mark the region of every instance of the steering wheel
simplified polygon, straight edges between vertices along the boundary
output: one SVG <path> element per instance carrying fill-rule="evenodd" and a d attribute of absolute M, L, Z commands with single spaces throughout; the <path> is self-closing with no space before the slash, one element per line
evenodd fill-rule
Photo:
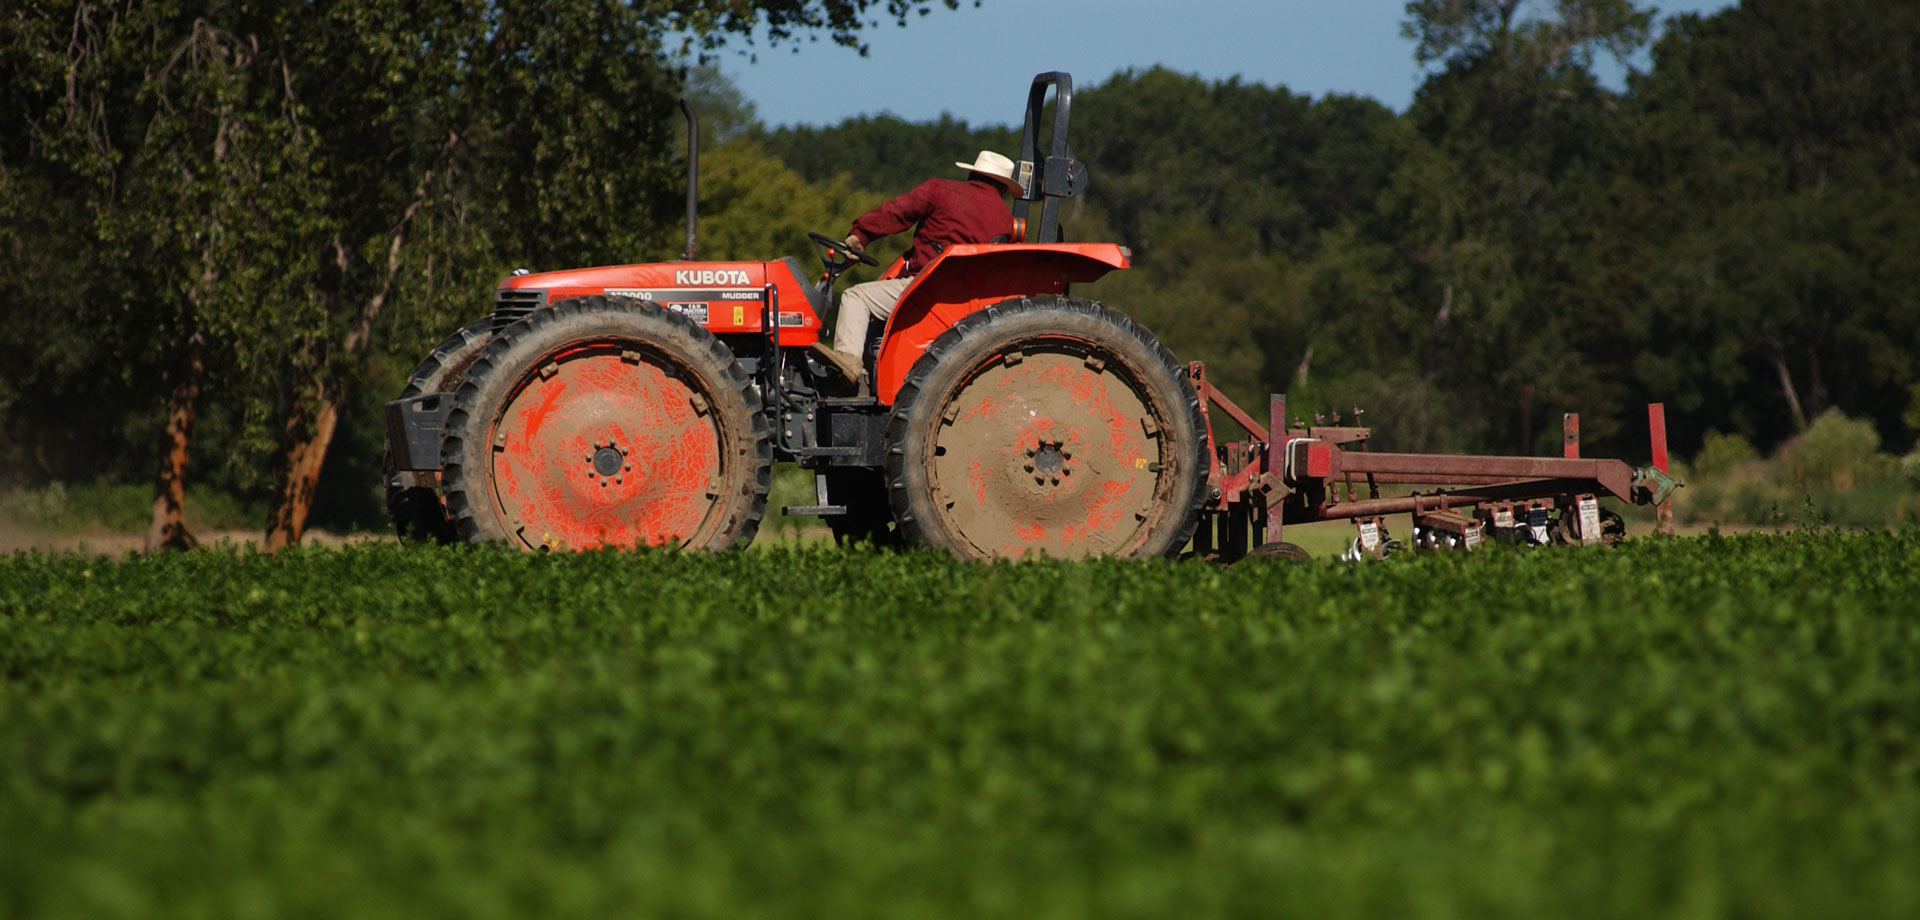
<path fill-rule="evenodd" d="M 870 266 L 877 267 L 880 263 L 870 255 L 863 251 L 850 248 L 844 242 L 816 232 L 809 232 L 809 237 L 821 252 L 822 262 L 832 263 L 836 261 L 857 262 Z M 843 256 L 841 260 L 828 259 L 828 253 Z"/>

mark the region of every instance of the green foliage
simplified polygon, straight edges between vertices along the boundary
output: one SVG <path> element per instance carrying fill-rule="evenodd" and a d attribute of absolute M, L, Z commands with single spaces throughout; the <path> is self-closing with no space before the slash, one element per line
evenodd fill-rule
<path fill-rule="evenodd" d="M 703 153 L 699 257 L 706 260 L 771 260 L 790 254 L 810 273 L 819 267 L 818 257 L 806 235 L 810 231 L 822 232 L 838 240 L 853 217 L 885 200 L 878 193 L 853 191 L 844 175 L 810 184 L 778 160 L 767 155 L 755 142 L 742 140 Z"/>
<path fill-rule="evenodd" d="M 153 497 L 150 487 L 104 481 L 72 486 L 56 481 L 39 488 L 13 488 L 0 493 L 0 519 L 41 534 L 66 536 L 71 535 L 140 533 L 148 524 Z M 241 530 L 256 527 L 263 511 L 259 504 L 246 502 L 225 491 L 197 485 L 188 489 L 189 525 L 197 530 Z"/>
<path fill-rule="evenodd" d="M 1845 417 L 1835 409 L 1819 417 L 1801 437 L 1787 445 L 1781 453 L 1789 473 L 1802 487 L 1847 490 L 1866 479 L 1877 478 L 1885 474 L 1886 458 L 1879 453 L 1880 438 L 1870 422 Z"/>
<path fill-rule="evenodd" d="M 843 176 L 854 187 L 896 196 L 934 175 L 958 176 L 952 164 L 957 161 L 971 162 L 972 154 L 985 148 L 1011 156 L 1018 156 L 1018 129 L 996 125 L 973 129 L 967 122 L 944 115 L 931 123 L 917 124 L 886 114 L 851 118 L 832 127 L 788 126 L 754 132 L 748 135 L 810 182 L 823 182 Z M 1009 100 L 1009 118 L 1019 115 L 1020 100 Z"/>
<path fill-rule="evenodd" d="M 1740 435 L 1710 431 L 1705 435 L 1701 449 L 1693 461 L 1692 469 L 1701 475 L 1712 477 L 1722 476 L 1758 459 L 1758 455 L 1750 442 Z"/>
<path fill-rule="evenodd" d="M 1410 0 L 1405 7 L 1408 18 L 1402 29 L 1403 36 L 1416 41 L 1415 58 L 1423 63 L 1440 61 L 1470 65 L 1493 59 L 1508 64 L 1532 67 L 1584 69 L 1591 65 L 1595 50 L 1604 50 L 1623 64 L 1646 41 L 1655 12 L 1629 0 Z M 1533 12 L 1543 7 L 1551 11 L 1545 16 Z"/>
<path fill-rule="evenodd" d="M 1286 90 L 1145 69 L 1077 88 L 1073 137 L 1091 181 L 1066 221 L 1073 239 L 1113 239 L 1134 249 L 1136 269 L 1102 281 L 1095 293 L 1138 316 L 1186 357 L 1219 363 L 1219 378 L 1237 398 L 1287 388 L 1310 410 L 1361 404 L 1392 448 L 1550 452 L 1558 412 L 1580 411 L 1589 454 L 1644 455 L 1644 401 L 1666 401 L 1676 448 L 1692 453 L 1707 430 L 1732 432 L 1771 450 L 1830 407 L 1872 420 L 1887 444 L 1904 450 L 1920 427 L 1905 421 L 1920 366 L 1919 210 L 1911 207 L 1920 170 L 1920 98 L 1909 92 L 1920 14 L 1911 3 L 1859 0 L 1830 4 L 1750 2 L 1707 18 L 1677 17 L 1654 46 L 1655 67 L 1615 94 L 1593 77 L 1595 57 L 1630 55 L 1649 38 L 1652 10 L 1624 0 L 1410 2 L 1407 30 L 1434 71 L 1401 117 L 1365 100 L 1302 98 Z M 838 126 L 771 131 L 767 150 L 813 180 L 849 171 L 856 185 L 897 193 L 989 135 L 977 126 L 858 118 Z"/>
<path fill-rule="evenodd" d="M 1889 452 L 1909 453 L 1920 430 L 1920 183 L 1919 6 L 1896 0 L 1751 0 L 1713 15 L 1671 18 L 1652 46 L 1653 67 L 1613 93 L 1593 77 L 1595 59 L 1635 53 L 1652 35 L 1652 10 L 1629 0 L 1423 0 L 1407 4 L 1407 33 L 1430 73 L 1405 114 L 1369 101 L 1137 68 L 1077 88 L 1072 139 L 1091 181 L 1064 212 L 1069 239 L 1111 239 L 1133 248 L 1134 266 L 1089 291 L 1136 316 L 1239 400 L 1287 389 L 1298 413 L 1362 406 L 1386 449 L 1552 453 L 1559 412 L 1580 411 L 1587 454 L 1644 457 L 1644 401 L 1665 401 L 1675 450 L 1719 464 L 1705 434 L 1724 431 L 1769 454 L 1834 409 L 1870 423 Z M 249 497 L 260 494 L 287 415 L 321 379 L 347 411 L 339 447 L 370 466 L 380 430 L 371 406 L 434 340 L 487 308 L 486 291 L 505 270 L 669 258 L 677 249 L 681 140 L 673 97 L 684 90 L 706 114 L 703 258 L 811 257 L 804 232 L 841 230 L 854 214 L 984 148 L 1016 153 L 1017 127 L 863 116 L 834 126 L 762 126 L 748 101 L 696 57 L 763 24 L 776 42 L 810 30 L 856 46 L 871 19 L 905 21 L 932 4 L 915 0 L 527 4 L 521 1 L 266 5 L 207 0 L 106 5 L 68 0 L 0 20 L 0 245 L 11 270 L 0 278 L 0 473 L 23 484 L 143 478 L 183 338 L 197 328 L 215 337 L 195 477 Z M 1805 518 L 1835 490 L 1768 469 L 1702 507 L 1748 520 Z M 363 469 L 322 487 L 335 526 L 373 526 L 379 505 Z M 1848 474 L 1860 494 L 1842 515 L 1904 514 L 1888 463 Z M 366 361 L 342 354 L 356 320 L 383 290 Z"/>
<path fill-rule="evenodd" d="M 75 476 L 100 456 L 126 459 L 108 473 L 132 480 L 151 468 L 161 402 L 184 380 L 201 391 L 225 438 L 195 468 L 237 491 L 257 490 L 302 444 L 331 430 L 323 410 L 344 407 L 380 347 L 415 358 L 447 330 L 486 308 L 486 291 L 510 266 L 600 264 L 666 256 L 679 183 L 674 108 L 684 69 L 660 42 L 675 29 L 709 50 L 764 26 L 775 44 L 817 29 L 853 45 L 874 9 L 903 22 L 928 0 L 784 0 L 605 4 L 574 0 L 381 0 L 292 4 L 155 0 L 119 4 L 71 0 L 29 6 L 0 21 L 0 248 L 23 266 L 0 277 L 0 299 L 25 319 L 0 331 L 0 448 L 8 476 L 34 483 Z M 197 335 L 209 346 L 204 381 L 182 356 Z M 279 494 L 301 488 L 281 469 Z"/>
<path fill-rule="evenodd" d="M 1905 462 L 1880 452 L 1880 438 L 1871 422 L 1830 411 L 1818 418 L 1803 434 L 1784 443 L 1772 459 L 1760 463 L 1752 446 L 1738 434 L 1709 433 L 1691 471 L 1681 477 L 1689 484 L 1677 498 L 1677 513 L 1683 521 L 1772 525 L 1790 523 L 1882 527 L 1920 522 L 1920 482 L 1907 475 Z"/>
<path fill-rule="evenodd" d="M 1920 535 L 1805 534 L 1636 542 L 1620 550 L 1490 551 L 1366 565 L 958 564 L 941 556 L 787 550 L 711 557 L 652 552 L 549 557 L 385 546 L 132 560 L 24 555 L 0 562 L 0 840 L 0 910 L 13 917 L 347 914 L 355 916 L 1557 916 L 1911 916 L 1920 906 L 1911 868 L 1920 858 L 1920 622 L 1913 617 Z"/>
<path fill-rule="evenodd" d="M 1902 416 L 1902 421 L 1911 435 L 1920 435 L 1920 382 L 1916 382 L 1909 388 L 1907 408 Z"/>

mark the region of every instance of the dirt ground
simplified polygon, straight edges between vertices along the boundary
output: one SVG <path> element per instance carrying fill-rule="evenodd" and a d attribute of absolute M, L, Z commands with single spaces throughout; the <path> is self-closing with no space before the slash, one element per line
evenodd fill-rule
<path fill-rule="evenodd" d="M 117 557 L 141 551 L 144 534 L 115 532 L 67 533 L 42 533 L 23 526 L 0 513 L 0 554 L 23 552 L 94 555 Z M 227 530 L 195 533 L 203 547 L 240 549 L 259 546 L 262 540 L 262 531 Z M 369 534 L 339 535 L 323 531 L 309 531 L 304 539 L 311 544 L 328 545 L 383 539 L 381 535 Z"/>
<path fill-rule="evenodd" d="M 142 534 L 105 532 L 74 534 L 37 533 L 0 514 L 0 554 L 20 552 L 70 553 L 116 557 L 141 551 Z M 1287 526 L 1284 539 L 1305 547 L 1314 558 L 1338 557 L 1353 540 L 1354 528 L 1343 521 Z M 795 542 L 811 544 L 829 541 L 831 536 L 825 527 L 782 528 L 764 529 L 754 545 L 765 547 Z M 196 533 L 203 547 L 237 549 L 259 546 L 262 532 L 230 530 Z M 309 531 L 305 538 L 309 544 L 330 545 L 393 539 L 390 535 L 370 533 L 342 535 L 321 531 Z M 1636 521 L 1629 524 L 1629 538 L 1644 537 L 1652 532 L 1652 523 Z M 1678 528 L 1681 536 L 1700 535 L 1711 528 L 1707 525 L 1691 525 Z M 1743 524 L 1720 528 L 1727 532 L 1758 529 Z"/>

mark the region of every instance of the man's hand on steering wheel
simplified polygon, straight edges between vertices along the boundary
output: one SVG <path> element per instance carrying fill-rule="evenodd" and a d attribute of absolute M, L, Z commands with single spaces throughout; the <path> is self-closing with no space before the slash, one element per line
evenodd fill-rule
<path fill-rule="evenodd" d="M 822 261 L 830 264 L 836 261 L 843 261 L 849 264 L 856 262 L 878 268 L 879 262 L 857 245 L 858 240 L 857 236 L 850 235 L 845 242 L 840 241 L 816 232 L 810 232 L 809 236 L 821 253 Z M 843 257 L 843 260 L 836 260 L 829 258 L 829 253 Z"/>

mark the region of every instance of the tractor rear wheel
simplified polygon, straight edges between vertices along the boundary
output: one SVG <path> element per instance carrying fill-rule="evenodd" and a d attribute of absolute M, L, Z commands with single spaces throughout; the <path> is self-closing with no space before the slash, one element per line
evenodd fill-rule
<path fill-rule="evenodd" d="M 594 296 L 564 301 L 500 331 L 470 367 L 457 390 L 442 447 L 442 478 L 447 510 L 459 536 L 471 542 L 501 541 L 529 550 L 648 545 L 719 551 L 750 543 L 762 519 L 770 481 L 772 445 L 757 389 L 722 342 L 683 316 L 632 298 Z"/>
<path fill-rule="evenodd" d="M 973 559 L 1025 556 L 1145 558 L 1172 555 L 1189 542 L 1207 486 L 1208 446 L 1197 393 L 1173 356 L 1146 330 L 1119 313 L 1088 300 L 1036 295 L 1006 301 L 968 315 L 934 340 L 911 369 L 895 401 L 887 432 L 886 481 L 895 519 L 907 540 Z"/>
<path fill-rule="evenodd" d="M 439 474 L 433 471 L 398 470 L 393 467 L 390 447 L 383 457 L 383 473 L 389 517 L 400 539 L 419 541 L 432 540 L 444 545 L 453 542 L 456 536 L 438 492 Z M 453 333 L 432 350 L 410 376 L 399 397 L 404 399 L 451 390 L 457 385 L 468 366 L 487 343 L 492 331 L 492 318 L 483 318 Z"/>

